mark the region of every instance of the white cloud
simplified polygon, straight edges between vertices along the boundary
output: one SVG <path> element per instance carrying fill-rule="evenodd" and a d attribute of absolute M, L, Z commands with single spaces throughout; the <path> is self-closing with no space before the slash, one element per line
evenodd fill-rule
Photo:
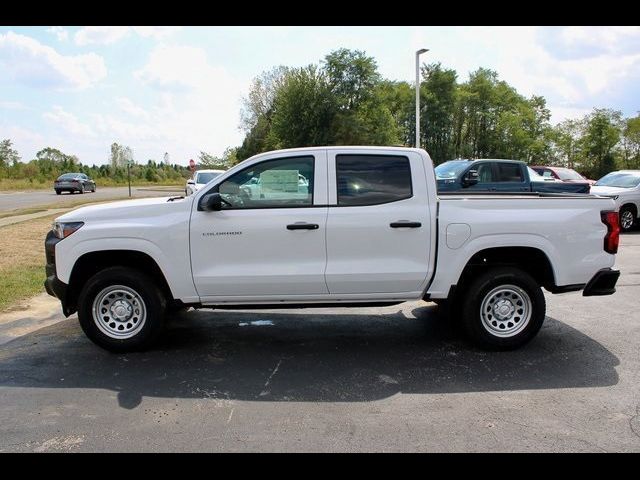
<path fill-rule="evenodd" d="M 136 26 L 132 27 L 124 26 L 86 26 L 77 31 L 74 36 L 74 40 L 76 44 L 81 46 L 94 44 L 101 45 L 107 45 L 112 44 L 128 36 L 132 32 L 144 38 L 151 38 L 158 40 L 165 38 L 179 30 L 181 27 L 145 26 Z"/>
<path fill-rule="evenodd" d="M 154 106 L 147 110 L 147 118 L 138 117 L 162 140 L 162 151 L 168 151 L 176 162 L 185 163 L 188 158 L 195 156 L 202 150 L 209 151 L 214 154 L 221 154 L 226 147 L 241 143 L 241 136 L 237 128 L 239 120 L 240 99 L 249 86 L 231 76 L 225 68 L 210 64 L 205 51 L 200 48 L 193 47 L 160 45 L 153 50 L 143 68 L 133 74 L 143 84 L 157 91 L 157 100 Z M 142 113 L 126 101 L 120 101 L 119 108 L 130 110 L 130 114 Z M 159 148 L 155 137 L 148 134 L 147 138 L 156 142 L 155 148 Z M 115 128 L 117 123 L 112 122 L 110 127 Z M 122 133 L 126 135 L 126 128 L 121 128 Z"/>
<path fill-rule="evenodd" d="M 22 110 L 26 109 L 26 107 L 23 103 L 15 101 L 4 101 L 0 100 L 0 107 L 1 109 L 14 110 Z"/>
<path fill-rule="evenodd" d="M 525 96 L 543 95 L 547 100 L 554 118 L 565 118 L 569 111 L 583 111 L 587 106 L 592 107 L 596 96 L 602 97 L 614 93 L 613 89 L 623 81 L 640 76 L 640 49 L 631 47 L 640 43 L 640 27 L 545 27 L 519 26 L 515 27 L 470 27 L 447 29 L 445 38 L 440 38 L 428 29 L 415 29 L 411 38 L 410 51 L 422 46 L 431 47 L 432 51 L 422 57 L 426 63 L 440 61 L 443 66 L 456 69 L 462 82 L 467 80 L 467 73 L 482 66 L 497 71 L 500 79 L 509 83 Z M 460 45 L 469 45 L 464 51 L 460 51 Z"/>
<path fill-rule="evenodd" d="M 225 69 L 209 66 L 206 53 L 202 48 L 183 46 L 161 46 L 153 50 L 146 65 L 142 69 L 135 72 L 134 76 L 146 84 L 161 90 L 174 91 L 186 90 L 205 85 L 212 80 L 226 75 Z"/>
<path fill-rule="evenodd" d="M 60 41 L 66 41 L 68 38 L 68 31 L 64 28 L 60 26 L 54 26 L 47 29 L 47 32 L 52 34 L 55 35 L 59 42 Z"/>
<path fill-rule="evenodd" d="M 93 136 L 94 132 L 90 126 L 79 121 L 77 117 L 73 114 L 64 110 L 61 106 L 54 106 L 52 112 L 46 112 L 42 115 L 44 119 L 53 123 L 61 129 L 73 135 L 89 136 Z"/>
<path fill-rule="evenodd" d="M 129 99 L 125 97 L 116 98 L 116 105 L 124 112 L 131 116 L 135 117 L 144 118 L 148 118 L 149 114 L 146 110 L 133 102 Z"/>
<path fill-rule="evenodd" d="M 75 33 L 74 38 L 75 43 L 81 46 L 93 44 L 106 45 L 111 44 L 127 36 L 130 31 L 130 27 L 118 26 L 87 26 L 89 27 L 84 27 Z"/>
<path fill-rule="evenodd" d="M 32 38 L 9 31 L 5 34 L 0 34 L 0 66 L 4 71 L 17 80 L 27 85 L 37 87 L 63 88 L 85 88 L 104 78 L 107 72 L 103 58 L 94 53 L 75 55 L 62 55 L 51 47 L 44 45 Z"/>
<path fill-rule="evenodd" d="M 156 40 L 160 40 L 165 38 L 180 30 L 182 27 L 168 26 L 132 26 L 133 31 L 142 37 L 147 38 L 152 38 Z"/>
<path fill-rule="evenodd" d="M 551 123 L 555 125 L 567 119 L 578 119 L 583 117 L 591 112 L 593 110 L 590 108 L 572 107 L 549 105 L 550 111 L 552 112 Z"/>

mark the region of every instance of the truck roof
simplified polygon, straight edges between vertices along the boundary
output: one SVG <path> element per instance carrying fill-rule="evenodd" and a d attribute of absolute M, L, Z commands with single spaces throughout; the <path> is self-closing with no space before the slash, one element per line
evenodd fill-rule
<path fill-rule="evenodd" d="M 387 151 L 391 150 L 413 152 L 427 152 L 421 148 L 420 149 L 411 147 L 399 146 L 369 146 L 347 145 L 344 146 L 338 145 L 336 146 L 325 146 L 303 147 L 284 149 L 268 151 L 254 155 L 256 157 L 267 154 L 271 155 L 272 154 L 288 152 L 292 153 L 312 151 L 320 149 L 333 150 L 359 150 L 382 151 Z"/>

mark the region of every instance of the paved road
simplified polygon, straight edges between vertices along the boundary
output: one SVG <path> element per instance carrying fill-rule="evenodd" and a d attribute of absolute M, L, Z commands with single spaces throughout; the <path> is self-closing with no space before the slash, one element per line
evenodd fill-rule
<path fill-rule="evenodd" d="M 45 206 L 51 208 L 62 207 L 73 204 L 80 200 L 90 200 L 101 201 L 128 196 L 128 187 L 99 187 L 95 193 L 85 193 L 84 195 L 63 193 L 62 195 L 56 195 L 53 189 L 49 190 L 39 190 L 19 192 L 0 192 L 0 213 L 17 209 Z M 164 191 L 158 188 L 152 190 L 151 187 L 132 187 L 132 195 L 134 198 L 154 196 L 160 196 L 184 193 L 180 186 L 174 189 L 165 189 Z"/>
<path fill-rule="evenodd" d="M 548 317 L 536 340 L 516 352 L 493 353 L 480 351 L 465 343 L 432 303 L 419 302 L 384 308 L 262 311 L 194 311 L 175 319 L 162 345 L 148 353 L 112 355 L 95 347 L 83 335 L 74 316 L 61 322 L 59 310 L 41 309 L 38 318 L 16 320 L 10 328 L 27 332 L 0 346 L 0 451 L 513 451 L 640 451 L 640 318 L 637 299 L 640 294 L 640 233 L 624 235 L 617 263 L 623 273 L 615 296 L 583 298 L 580 294 L 548 295 Z M 45 327 L 32 332 L 29 323 L 38 322 Z"/>

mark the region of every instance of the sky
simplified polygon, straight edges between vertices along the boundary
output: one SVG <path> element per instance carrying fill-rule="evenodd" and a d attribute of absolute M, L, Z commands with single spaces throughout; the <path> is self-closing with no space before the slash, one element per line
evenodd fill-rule
<path fill-rule="evenodd" d="M 467 80 L 469 72 L 481 67 L 491 68 L 523 95 L 543 95 L 552 114 L 552 123 L 583 116 L 595 107 L 621 110 L 625 116 L 637 116 L 640 110 L 640 27 L 536 27 L 532 26 L 502 27 L 346 27 L 150 27 L 9 27 L 0 27 L 0 139 L 10 138 L 24 161 L 30 161 L 40 149 L 49 146 L 79 157 L 82 164 L 107 164 L 112 142 L 131 146 L 136 162 L 161 161 L 167 151 L 171 163 L 187 164 L 190 158 L 196 159 L 201 150 L 219 156 L 227 147 L 240 145 L 245 134 L 240 128 L 240 110 L 253 78 L 277 65 L 296 67 L 320 62 L 327 53 L 342 47 L 364 51 L 376 59 L 381 75 L 390 80 L 415 81 L 415 51 L 423 47 L 430 50 L 420 58 L 425 63 L 437 62 L 458 72 L 460 82 Z"/>

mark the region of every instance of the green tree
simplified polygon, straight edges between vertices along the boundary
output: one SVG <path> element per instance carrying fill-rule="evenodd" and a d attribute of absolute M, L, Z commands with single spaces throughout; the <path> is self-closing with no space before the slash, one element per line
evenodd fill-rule
<path fill-rule="evenodd" d="M 443 69 L 440 63 L 422 66 L 422 81 L 420 87 L 420 119 L 421 145 L 428 150 L 434 162 L 438 164 L 452 158 L 454 154 L 453 141 L 457 91 L 457 73 L 450 69 Z M 411 137 L 415 138 L 415 120 L 410 123 Z M 410 102 L 414 108 L 415 98 Z"/>
<path fill-rule="evenodd" d="M 626 119 L 623 126 L 621 147 L 622 155 L 622 166 L 627 169 L 640 169 L 640 115 L 635 117 Z"/>
<path fill-rule="evenodd" d="M 614 149 L 620 140 L 621 136 L 621 131 L 620 127 L 622 119 L 622 113 L 611 109 L 596 109 L 586 118 L 585 133 L 583 139 L 583 153 L 586 158 L 588 171 L 594 178 L 599 178 L 608 173 L 616 168 L 616 153 Z"/>
<path fill-rule="evenodd" d="M 267 144 L 271 145 L 276 148 L 287 148 L 331 144 L 331 125 L 337 109 L 335 98 L 331 93 L 331 88 L 323 71 L 316 66 L 312 65 L 306 67 L 294 69 L 290 71 L 275 98 L 272 125 L 267 137 Z"/>
<path fill-rule="evenodd" d="M 585 124 L 584 120 L 566 119 L 554 127 L 552 141 L 556 150 L 556 156 L 560 164 L 569 168 L 581 168 L 582 140 L 583 133 L 585 128 Z"/>
<path fill-rule="evenodd" d="M 362 51 L 342 48 L 328 54 L 324 60 L 324 71 L 331 91 L 335 96 L 338 109 L 343 110 L 357 110 L 359 106 L 373 98 L 375 87 L 379 84 L 381 77 L 377 70 L 377 65 L 373 57 L 369 57 Z"/>
<path fill-rule="evenodd" d="M 17 151 L 12 147 L 12 143 L 10 139 L 4 139 L 0 144 L 0 168 L 5 168 L 10 166 L 19 161 L 20 157 Z"/>

